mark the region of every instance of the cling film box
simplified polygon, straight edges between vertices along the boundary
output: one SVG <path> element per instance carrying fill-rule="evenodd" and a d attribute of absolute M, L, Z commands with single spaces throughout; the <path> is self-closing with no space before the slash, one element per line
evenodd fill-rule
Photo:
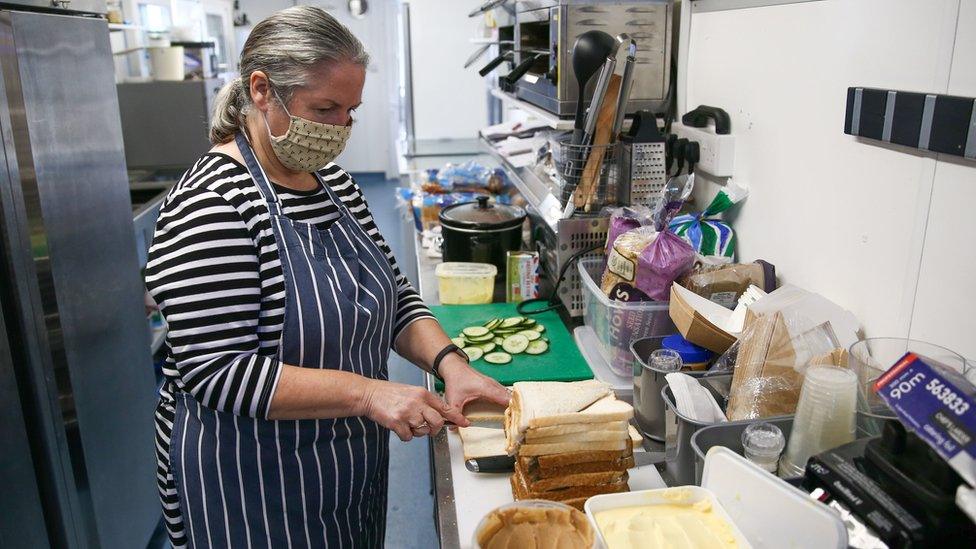
<path fill-rule="evenodd" d="M 539 257 L 538 252 L 521 251 L 517 252 L 508 251 L 507 255 L 506 272 L 506 301 L 515 303 L 538 297 L 539 291 Z"/>
<path fill-rule="evenodd" d="M 976 485 L 976 387 L 960 374 L 934 360 L 912 353 L 908 353 L 875 382 L 874 389 L 907 428 L 924 440 L 971 485 Z"/>

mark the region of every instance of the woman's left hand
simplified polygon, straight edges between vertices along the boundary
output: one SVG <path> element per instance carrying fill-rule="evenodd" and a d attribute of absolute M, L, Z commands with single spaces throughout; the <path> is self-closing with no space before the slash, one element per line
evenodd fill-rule
<path fill-rule="evenodd" d="M 510 392 L 496 381 L 476 371 L 461 358 L 454 355 L 450 355 L 443 360 L 440 368 L 445 384 L 445 398 L 448 403 L 463 411 L 465 405 L 474 400 L 483 400 L 507 406 L 510 399 Z"/>

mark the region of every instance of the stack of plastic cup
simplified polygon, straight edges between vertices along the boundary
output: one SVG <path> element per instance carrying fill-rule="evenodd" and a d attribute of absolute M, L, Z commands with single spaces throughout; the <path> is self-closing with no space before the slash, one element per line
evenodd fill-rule
<path fill-rule="evenodd" d="M 810 367 L 806 372 L 797 407 L 793 426 L 787 449 L 780 462 L 779 475 L 786 478 L 801 476 L 810 457 L 854 440 L 857 399 L 857 375 L 850 369 L 828 366 Z"/>

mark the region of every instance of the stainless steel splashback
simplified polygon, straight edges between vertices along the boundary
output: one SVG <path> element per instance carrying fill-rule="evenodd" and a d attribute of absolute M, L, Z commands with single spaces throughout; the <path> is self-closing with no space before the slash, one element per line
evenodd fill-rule
<path fill-rule="evenodd" d="M 2 4 L 8 4 L 12 7 L 23 7 L 29 9 L 40 9 L 71 13 L 87 13 L 106 14 L 106 0 L 4 0 Z"/>
<path fill-rule="evenodd" d="M 156 395 L 132 217 L 108 30 L 103 19 L 16 11 L 0 11 L 0 127 L 5 162 L 0 168 L 0 300 L 18 385 L 51 544 L 60 547 L 144 547 L 161 516 L 155 493 L 152 416 Z"/>

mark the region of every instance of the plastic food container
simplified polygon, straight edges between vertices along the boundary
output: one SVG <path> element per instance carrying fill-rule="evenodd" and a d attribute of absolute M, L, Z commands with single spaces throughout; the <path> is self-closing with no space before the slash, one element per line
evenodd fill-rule
<path fill-rule="evenodd" d="M 639 366 L 631 349 L 631 343 L 635 340 L 652 336 L 664 336 L 672 334 L 677 331 L 670 317 L 668 302 L 657 301 L 635 302 L 625 302 L 612 300 L 604 294 L 600 287 L 604 268 L 604 258 L 584 258 L 579 261 L 577 267 L 579 271 L 584 305 L 584 323 L 594 331 L 598 340 L 601 353 L 616 375 L 629 376 L 639 375 Z"/>
<path fill-rule="evenodd" d="M 667 384 L 665 378 L 666 373 L 658 371 L 651 366 L 650 357 L 654 351 L 663 348 L 663 341 L 668 337 L 653 336 L 633 341 L 631 348 L 639 369 L 633 379 L 633 401 L 637 426 L 646 437 L 659 441 L 665 441 L 665 406 L 662 396 L 662 389 Z M 682 373 L 698 378 L 710 375 L 729 375 L 712 373 L 704 370 L 682 370 Z"/>
<path fill-rule="evenodd" d="M 563 503 L 543 500 L 523 500 L 510 503 L 497 507 L 483 517 L 476 528 L 471 541 L 471 547 L 475 549 L 483 549 L 479 542 L 479 538 L 483 530 L 487 525 L 487 519 L 493 512 L 515 508 L 559 509 L 566 510 L 568 513 L 577 510 Z M 591 521 L 583 523 L 592 531 L 594 522 Z"/>
<path fill-rule="evenodd" d="M 739 529 L 734 521 L 726 511 L 718 497 L 710 490 L 695 486 L 681 486 L 679 487 L 600 495 L 589 498 L 584 505 L 585 512 L 596 532 L 600 547 L 607 547 L 606 541 L 596 521 L 596 515 L 604 511 L 625 507 L 663 505 L 692 505 L 700 501 L 707 500 L 711 501 L 712 512 L 729 524 L 733 534 L 740 549 L 750 549 L 752 545 Z"/>
<path fill-rule="evenodd" d="M 665 471 L 673 480 L 672 485 L 690 485 L 695 483 L 695 459 L 691 444 L 692 437 L 698 430 L 713 424 L 699 422 L 677 412 L 674 398 L 669 386 L 665 384 L 661 392 L 666 407 L 665 428 Z M 731 383 L 732 374 L 704 376 L 698 379 L 703 386 L 711 392 L 721 407 L 725 408 L 728 393 Z"/>
<path fill-rule="evenodd" d="M 497 268 L 494 264 L 478 263 L 445 262 L 437 265 L 435 271 L 439 285 L 439 299 L 442 304 L 486 304 L 492 302 L 495 278 L 497 274 Z"/>
<path fill-rule="evenodd" d="M 706 456 L 712 447 L 724 447 L 740 455 L 744 453 L 742 442 L 742 435 L 746 428 L 757 423 L 769 423 L 779 428 L 783 434 L 784 438 L 788 439 L 792 430 L 793 416 L 782 416 L 760 420 L 746 420 L 717 424 L 699 429 L 692 437 L 691 446 L 695 455 L 695 484 L 701 484 Z"/>

